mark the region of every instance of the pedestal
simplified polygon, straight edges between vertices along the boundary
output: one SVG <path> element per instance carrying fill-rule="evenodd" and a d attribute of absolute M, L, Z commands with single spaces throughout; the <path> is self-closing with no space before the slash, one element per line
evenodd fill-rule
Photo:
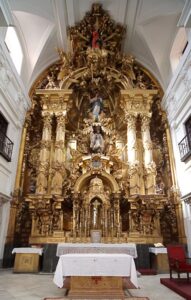
<path fill-rule="evenodd" d="M 162 254 L 155 255 L 156 267 L 158 273 L 168 273 L 169 271 L 169 266 L 167 254 L 164 253 Z"/>
<path fill-rule="evenodd" d="M 22 272 L 23 273 L 35 273 L 39 271 L 39 254 L 33 253 L 16 253 L 15 259 L 13 272 L 18 273 Z"/>
<path fill-rule="evenodd" d="M 93 297 L 93 299 L 116 299 L 124 297 L 123 286 L 123 281 L 122 277 L 113 277 L 91 276 L 72 276 L 71 279 L 71 283 L 69 293 L 68 292 L 69 297 L 74 298 L 80 298 L 82 297 L 84 299 L 89 297 Z"/>
<path fill-rule="evenodd" d="M 169 265 L 167 253 L 166 248 L 149 248 L 149 250 L 151 257 L 151 264 L 153 269 L 156 269 L 157 273 L 168 273 L 169 271 Z"/>
<path fill-rule="evenodd" d="M 102 234 L 101 230 L 91 230 L 91 243 L 101 243 L 101 234 Z"/>

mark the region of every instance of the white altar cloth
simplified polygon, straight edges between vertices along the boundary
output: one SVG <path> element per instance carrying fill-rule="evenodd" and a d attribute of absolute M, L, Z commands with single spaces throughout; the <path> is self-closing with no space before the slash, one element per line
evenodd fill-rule
<path fill-rule="evenodd" d="M 21 247 L 19 248 L 15 248 L 12 250 L 12 254 L 17 253 L 32 253 L 42 255 L 43 249 L 41 248 L 37 248 L 25 247 Z"/>
<path fill-rule="evenodd" d="M 159 247 L 157 248 L 153 247 L 149 247 L 149 252 L 155 254 L 155 255 L 160 254 L 166 254 L 167 252 L 167 248 L 165 247 Z"/>
<path fill-rule="evenodd" d="M 138 287 L 137 274 L 133 257 L 129 255 L 125 254 L 92 254 L 89 253 L 85 254 L 80 253 L 76 254 L 71 254 L 61 255 L 58 262 L 54 276 L 53 282 L 59 287 L 63 287 L 63 278 L 67 276 L 109 276 L 126 277 L 130 277 L 130 281 L 133 283 L 136 288 Z"/>
<path fill-rule="evenodd" d="M 98 243 L 88 243 L 90 244 L 84 243 L 59 243 L 57 247 L 57 251 L 56 256 L 60 256 L 65 254 L 78 253 L 105 253 L 109 254 L 113 253 L 118 253 L 131 255 L 134 258 L 138 257 L 137 256 L 137 252 L 136 245 L 133 243 L 110 244 Z"/>

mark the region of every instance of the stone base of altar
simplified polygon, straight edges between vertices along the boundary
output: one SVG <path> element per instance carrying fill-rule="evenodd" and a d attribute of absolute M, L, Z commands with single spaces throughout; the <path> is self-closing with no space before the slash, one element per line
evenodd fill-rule
<path fill-rule="evenodd" d="M 90 298 L 97 299 L 114 299 L 118 298 L 123 299 L 124 295 L 123 286 L 123 281 L 122 277 L 112 277 L 92 276 L 72 276 L 71 279 L 70 287 L 69 294 L 68 292 L 69 297 L 75 298 L 92 299 Z"/>

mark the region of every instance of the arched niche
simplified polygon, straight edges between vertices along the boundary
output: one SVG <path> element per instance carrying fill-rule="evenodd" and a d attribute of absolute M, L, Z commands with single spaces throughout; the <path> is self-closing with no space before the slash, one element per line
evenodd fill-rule
<path fill-rule="evenodd" d="M 87 173 L 80 176 L 77 180 L 74 186 L 74 191 L 75 193 L 79 193 L 83 188 L 83 186 L 87 186 L 88 181 L 89 181 L 94 177 L 97 175 L 97 177 L 99 177 L 104 181 L 102 182 L 106 182 L 110 188 L 112 193 L 118 193 L 119 191 L 119 187 L 117 182 L 113 176 L 105 172 L 101 172 L 101 174 L 92 174 L 92 172 L 87 172 Z"/>

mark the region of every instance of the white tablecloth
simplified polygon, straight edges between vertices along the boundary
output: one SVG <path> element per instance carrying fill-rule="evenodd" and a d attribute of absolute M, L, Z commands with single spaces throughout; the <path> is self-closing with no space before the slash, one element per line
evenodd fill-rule
<path fill-rule="evenodd" d="M 136 245 L 133 243 L 110 244 L 98 243 L 88 243 L 90 244 L 84 243 L 59 243 L 57 247 L 57 251 L 56 255 L 59 256 L 66 254 L 77 253 L 108 253 L 106 254 L 113 253 L 118 253 L 131 255 L 134 258 L 138 257 L 137 256 L 137 252 Z"/>
<path fill-rule="evenodd" d="M 61 255 L 58 262 L 54 276 L 53 282 L 59 287 L 63 287 L 63 283 L 64 277 L 69 276 L 110 276 L 129 277 L 134 286 L 138 288 L 137 275 L 134 260 L 132 256 L 125 254 L 89 254 L 91 253 L 83 254 L 71 254 Z"/>
<path fill-rule="evenodd" d="M 42 255 L 43 249 L 41 248 L 37 248 L 25 247 L 21 247 L 19 248 L 15 248 L 12 250 L 12 254 L 17 253 L 35 253 L 41 255 Z"/>
<path fill-rule="evenodd" d="M 155 254 L 155 255 L 160 254 L 166 254 L 167 252 L 167 248 L 163 247 L 156 248 L 154 247 L 149 247 L 149 252 Z"/>

